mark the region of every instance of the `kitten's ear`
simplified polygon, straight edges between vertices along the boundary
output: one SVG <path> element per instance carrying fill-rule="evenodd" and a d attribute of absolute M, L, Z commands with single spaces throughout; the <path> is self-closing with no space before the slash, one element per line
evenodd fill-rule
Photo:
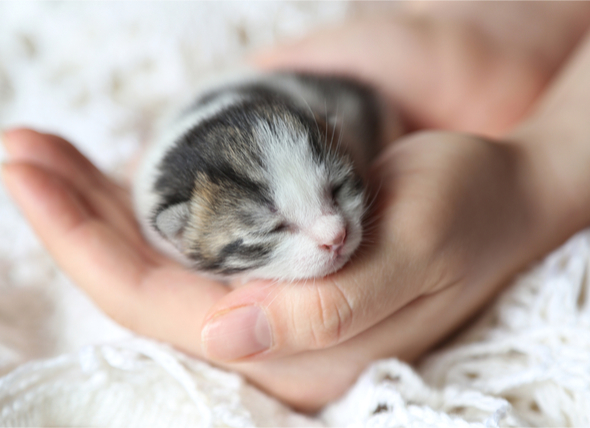
<path fill-rule="evenodd" d="M 176 245 L 179 245 L 184 231 L 188 223 L 190 211 L 189 202 L 185 202 L 173 205 L 172 205 L 160 212 L 155 219 L 155 225 L 161 234 Z"/>

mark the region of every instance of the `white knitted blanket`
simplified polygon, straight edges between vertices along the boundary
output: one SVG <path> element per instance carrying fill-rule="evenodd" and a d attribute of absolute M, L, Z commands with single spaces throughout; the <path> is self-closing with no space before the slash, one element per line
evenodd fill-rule
<path fill-rule="evenodd" d="M 590 426 L 590 306 L 589 297 L 590 231 L 581 232 L 530 272 L 520 277 L 484 315 L 455 341 L 413 368 L 394 359 L 376 362 L 368 368 L 348 394 L 313 417 L 299 415 L 247 384 L 240 376 L 219 370 L 159 343 L 133 336 L 106 318 L 58 271 L 0 186 L 0 426 L 216 427 L 295 426 L 441 427 L 552 426 Z M 22 124 L 60 133 L 75 142 L 101 169 L 120 175 L 122 167 L 150 132 L 153 120 L 174 100 L 185 96 L 204 73 L 229 66 L 248 50 L 301 34 L 326 22 L 342 20 L 349 12 L 347 3 L 54 3 L 0 2 L 0 127 Z"/>

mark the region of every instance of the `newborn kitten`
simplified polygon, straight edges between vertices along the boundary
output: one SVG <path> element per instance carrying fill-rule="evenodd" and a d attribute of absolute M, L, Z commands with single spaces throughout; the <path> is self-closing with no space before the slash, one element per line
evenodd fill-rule
<path fill-rule="evenodd" d="M 222 84 L 201 93 L 190 107 L 180 114 L 169 129 L 152 145 L 139 168 L 134 190 L 136 211 L 147 238 L 159 249 L 190 267 L 215 276 L 292 280 L 324 276 L 338 270 L 347 262 L 362 240 L 362 219 L 365 209 L 362 176 L 377 149 L 380 132 L 380 105 L 370 89 L 350 79 L 297 73 L 273 73 L 253 76 Z"/>

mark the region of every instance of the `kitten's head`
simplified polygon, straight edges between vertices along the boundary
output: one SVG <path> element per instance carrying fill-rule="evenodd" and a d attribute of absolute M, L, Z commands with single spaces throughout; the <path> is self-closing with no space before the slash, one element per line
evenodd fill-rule
<path fill-rule="evenodd" d="M 339 151 L 337 130 L 311 114 L 281 100 L 268 98 L 243 101 L 206 120 L 184 134 L 162 161 L 155 187 L 163 200 L 152 216 L 152 224 L 163 237 L 168 240 L 199 270 L 217 275 L 246 275 L 250 277 L 290 280 L 324 276 L 341 268 L 359 245 L 362 237 L 363 187 L 349 157 Z"/>

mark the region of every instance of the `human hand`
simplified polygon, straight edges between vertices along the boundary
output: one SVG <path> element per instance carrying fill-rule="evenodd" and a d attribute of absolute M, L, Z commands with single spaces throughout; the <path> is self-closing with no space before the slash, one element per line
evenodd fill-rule
<path fill-rule="evenodd" d="M 167 342 L 201 358 L 215 351 L 215 343 L 202 344 L 199 333 L 212 307 L 221 312 L 253 303 L 267 314 L 272 347 L 249 358 L 239 358 L 240 346 L 249 346 L 255 337 L 252 320 L 230 327 L 230 332 L 208 330 L 214 341 L 219 339 L 226 350 L 235 353 L 217 364 L 244 374 L 255 384 L 296 407 L 312 410 L 339 396 L 371 360 L 393 355 L 411 360 L 454 329 L 497 290 L 497 286 L 528 254 L 528 245 L 535 245 L 535 224 L 526 196 L 526 183 L 520 183 L 520 160 L 513 148 L 449 133 L 423 133 L 405 139 L 387 149 L 374 168 L 375 181 L 382 184 L 376 212 L 380 219 L 370 237 L 375 240 L 340 272 L 325 279 L 299 284 L 251 283 L 231 292 L 227 287 L 192 273 L 158 254 L 143 240 L 133 216 L 127 192 L 107 178 L 70 145 L 58 137 L 23 130 L 7 133 L 4 139 L 10 161 L 3 173 L 6 187 L 61 268 L 111 317 L 129 329 Z M 212 320 L 219 326 L 220 315 Z"/>
<path fill-rule="evenodd" d="M 408 7 L 419 11 L 404 11 L 402 5 L 393 12 L 385 10 L 378 16 L 369 16 L 334 27 L 328 27 L 299 41 L 257 54 L 252 61 L 256 66 L 268 69 L 296 69 L 328 73 L 341 73 L 357 77 L 373 85 L 395 105 L 401 108 L 412 129 L 442 129 L 499 138 L 510 130 L 522 119 L 584 34 L 590 23 L 590 2 L 510 2 L 504 3 L 435 1 L 410 3 Z"/>
<path fill-rule="evenodd" d="M 370 238 L 370 248 L 343 270 L 327 280 L 289 287 L 266 283 L 253 283 L 224 297 L 211 311 L 203 334 L 207 356 L 221 361 L 251 354 L 259 361 L 316 349 L 311 355 L 325 355 L 326 350 L 334 351 L 332 362 L 356 361 L 343 367 L 338 376 L 350 379 L 371 359 L 392 355 L 412 359 L 454 329 L 494 295 L 513 273 L 555 246 L 584 224 L 580 221 L 563 222 L 570 217 L 557 207 L 555 194 L 547 198 L 547 178 L 539 179 L 546 161 L 540 162 L 523 139 L 517 144 L 492 143 L 473 137 L 439 133 L 416 135 L 397 142 L 383 153 L 373 172 L 373 179 L 385 183 L 379 197 L 379 220 Z M 549 60 L 540 68 L 535 55 L 519 54 L 510 46 L 503 50 L 469 26 L 455 27 L 442 23 L 385 18 L 380 21 L 360 22 L 324 32 L 297 44 L 258 56 L 254 62 L 265 68 L 296 68 L 314 71 L 352 74 L 370 83 L 396 103 L 415 125 L 436 125 L 455 130 L 474 130 L 494 136 L 511 128 L 521 118 L 559 65 Z M 236 316 L 248 306 L 262 308 L 271 330 L 272 346 L 268 350 L 254 342 L 242 348 L 234 335 L 243 331 L 244 319 Z M 563 59 L 581 34 L 580 30 L 563 47 L 565 53 L 552 52 L 552 60 Z M 323 390 L 324 379 L 306 384 L 305 392 Z M 450 56 L 456 67 L 442 67 Z M 402 324 L 402 313 L 409 317 Z"/>

